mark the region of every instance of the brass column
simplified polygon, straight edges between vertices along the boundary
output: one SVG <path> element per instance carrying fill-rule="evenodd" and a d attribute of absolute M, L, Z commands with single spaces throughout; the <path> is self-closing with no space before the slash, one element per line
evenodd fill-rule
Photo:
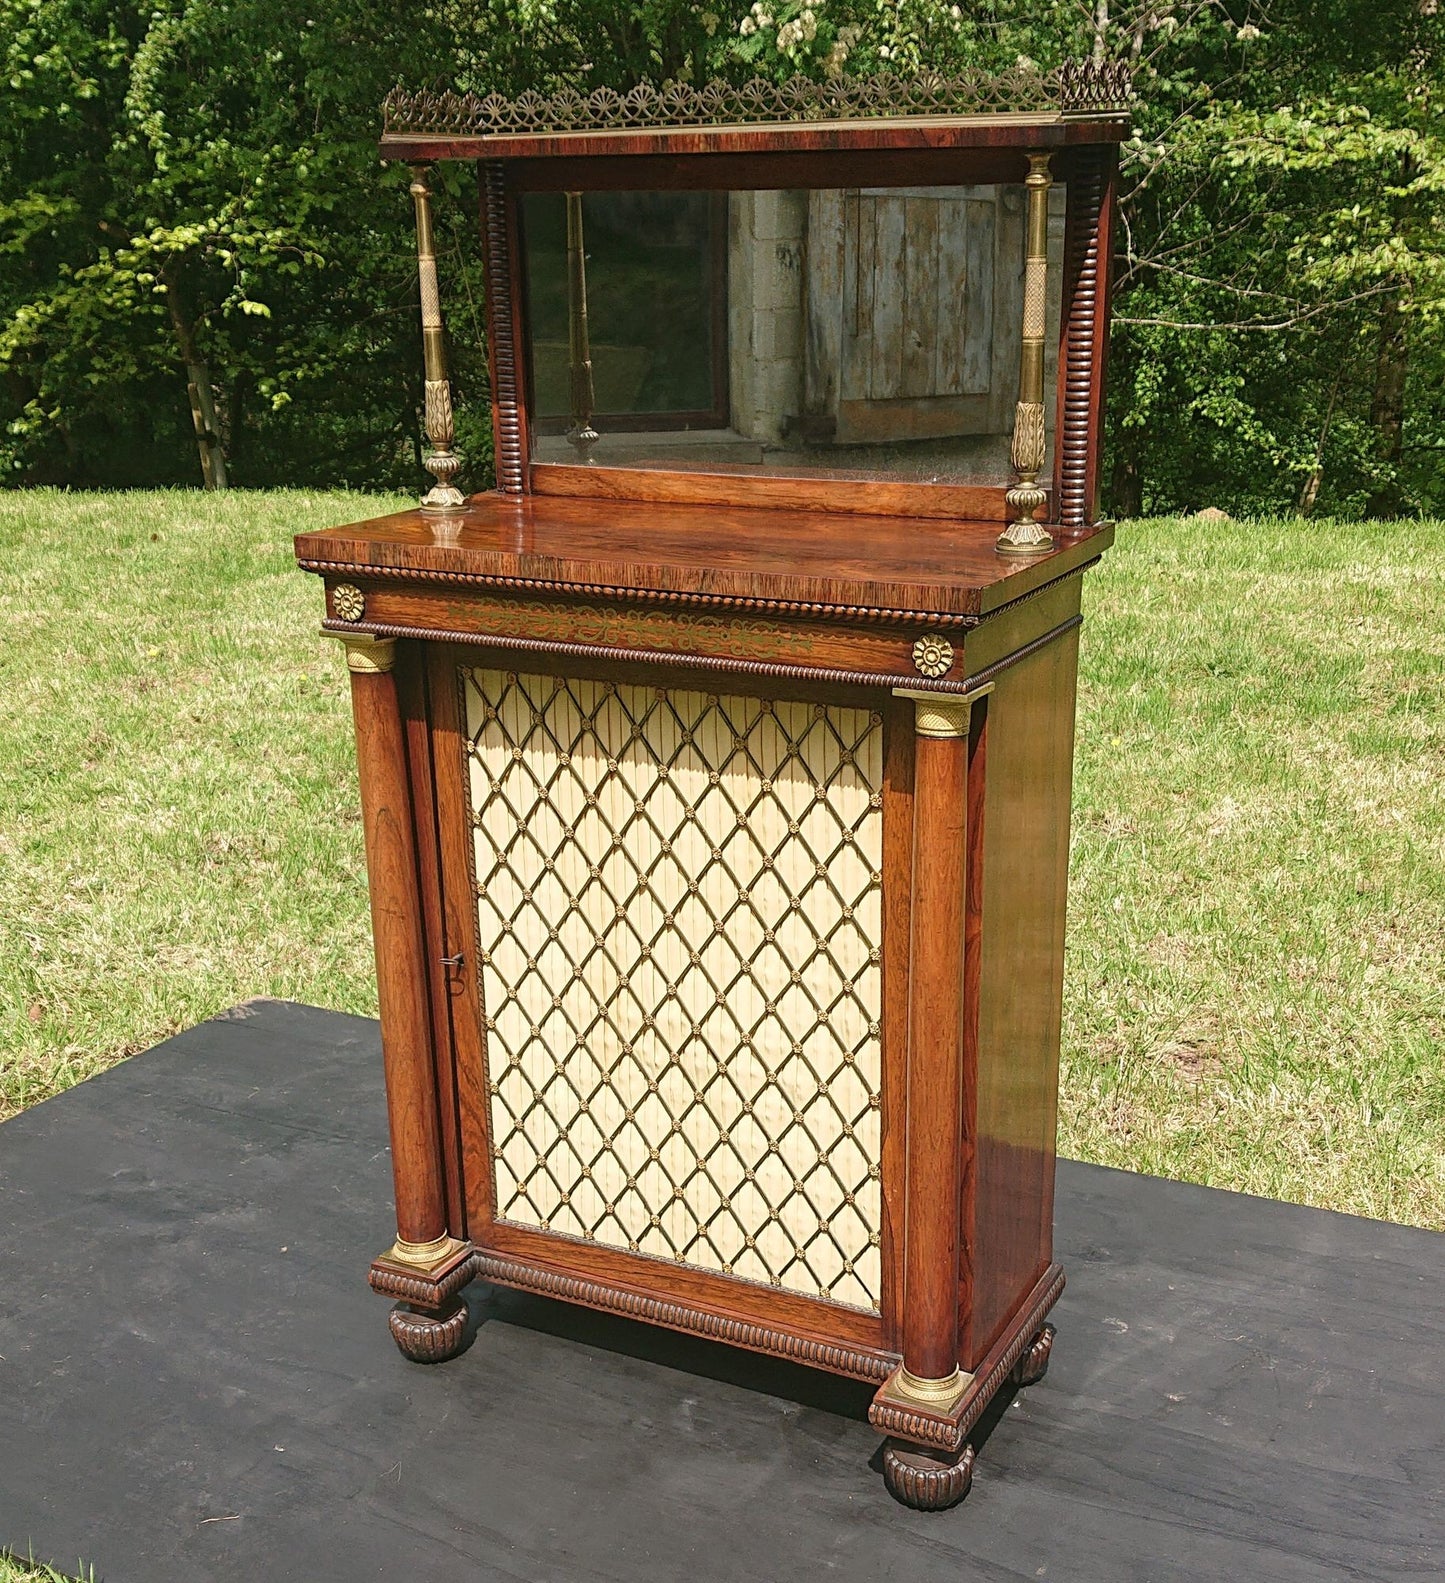
<path fill-rule="evenodd" d="M 566 436 L 585 461 L 591 461 L 591 451 L 600 438 L 591 421 L 596 406 L 590 353 L 582 193 L 569 191 L 565 195 L 568 280 L 570 401 L 572 425 Z"/>
<path fill-rule="evenodd" d="M 423 511 L 451 512 L 465 506 L 465 497 L 452 481 L 462 465 L 454 450 L 454 422 L 451 391 L 447 372 L 432 223 L 428 164 L 413 165 L 410 192 L 414 201 L 420 290 L 425 388 L 424 407 L 425 432 L 430 449 L 423 464 L 438 480 L 421 501 Z"/>
<path fill-rule="evenodd" d="M 1047 288 L 1048 196 L 1051 185 L 1049 154 L 1030 152 L 1026 191 L 1026 265 L 1019 381 L 1011 459 L 1019 481 L 1007 491 L 1006 504 L 1012 518 L 997 542 L 999 552 L 1033 555 L 1053 548 L 1053 538 L 1034 519 L 1034 511 L 1048 500 L 1047 491 L 1038 482 L 1045 455 L 1044 357 Z"/>

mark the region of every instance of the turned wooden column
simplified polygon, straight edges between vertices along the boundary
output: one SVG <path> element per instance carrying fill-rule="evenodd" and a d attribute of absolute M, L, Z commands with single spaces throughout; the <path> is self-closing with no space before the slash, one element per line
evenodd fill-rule
<path fill-rule="evenodd" d="M 1074 157 L 1068 179 L 1064 244 L 1063 307 L 1056 404 L 1055 485 L 1055 517 L 1067 531 L 1078 532 L 1095 520 L 1109 322 L 1113 216 L 1118 158 L 1112 148 L 1081 149 Z"/>
<path fill-rule="evenodd" d="M 451 1256 L 459 1245 L 448 1235 L 431 1039 L 423 929 L 404 732 L 393 671 L 395 641 L 357 634 L 343 638 L 351 684 L 375 952 L 397 1218 L 397 1242 L 387 1257 L 411 1265 L 430 1267 Z"/>
<path fill-rule="evenodd" d="M 896 1393 L 927 1405 L 945 1405 L 957 1397 L 967 1383 L 958 1366 L 958 1320 L 964 1121 L 964 960 L 969 698 L 914 694 L 916 730 L 907 1068 L 905 1242 L 903 1367 L 892 1385 Z"/>

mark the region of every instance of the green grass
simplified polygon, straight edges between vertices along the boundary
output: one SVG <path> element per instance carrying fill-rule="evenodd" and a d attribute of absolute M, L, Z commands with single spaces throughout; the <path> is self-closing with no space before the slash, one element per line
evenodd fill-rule
<path fill-rule="evenodd" d="M 1440 1228 L 1445 1214 L 1445 524 L 1208 523 L 1193 519 L 1129 524 L 1089 590 L 1085 631 L 1065 1017 L 1061 1148 L 1109 1164 Z"/>
<path fill-rule="evenodd" d="M 93 1583 L 94 1569 L 83 1564 L 79 1565 L 75 1573 L 68 1575 L 57 1571 L 47 1565 L 28 1560 L 23 1560 L 0 1553 L 0 1583 L 74 1583 Z"/>
<path fill-rule="evenodd" d="M 348 496 L 155 493 L 102 496 L 41 492 L 0 495 L 0 624 L 7 636 L 0 652 L 0 1115 L 34 1102 L 244 997 L 270 994 L 372 1012 L 374 997 L 347 686 L 336 643 L 319 636 L 319 584 L 294 569 L 292 532 L 361 515 L 389 503 Z"/>
<path fill-rule="evenodd" d="M 1445 1228 L 1445 526 L 1132 523 L 1087 588 L 1066 1006 L 1061 1148 L 1087 1159 Z M 374 997 L 347 690 L 337 647 L 318 636 L 319 587 L 292 566 L 291 533 L 389 507 L 374 498 L 304 494 L 70 494 L 0 494 L 0 741 L 0 1114 L 11 1113 L 245 997 L 271 994 L 372 1013 Z"/>

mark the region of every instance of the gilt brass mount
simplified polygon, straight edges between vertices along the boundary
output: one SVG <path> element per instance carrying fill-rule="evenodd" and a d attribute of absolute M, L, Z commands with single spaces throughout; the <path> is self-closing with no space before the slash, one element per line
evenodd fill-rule
<path fill-rule="evenodd" d="M 398 1237 L 385 1257 L 392 1261 L 418 1268 L 431 1269 L 445 1263 L 463 1249 L 463 1244 L 454 1237 L 445 1234 L 440 1237 L 424 1243 L 412 1243 Z"/>
<path fill-rule="evenodd" d="M 365 611 L 365 596 L 362 590 L 352 583 L 341 583 L 334 586 L 331 591 L 331 599 L 333 612 L 338 619 L 350 622 L 361 621 Z"/>
<path fill-rule="evenodd" d="M 938 634 L 926 634 L 914 642 L 912 649 L 912 658 L 915 668 L 923 675 L 930 678 L 938 678 L 944 676 L 952 666 L 954 659 L 954 650 L 950 640 Z"/>
<path fill-rule="evenodd" d="M 1018 397 L 1010 458 L 1019 480 L 1006 493 L 1006 504 L 1012 519 L 995 546 L 1001 553 L 1038 554 L 1052 549 L 1055 541 L 1034 519 L 1034 512 L 1049 499 L 1039 479 L 1045 459 L 1046 427 L 1044 400 L 1044 347 L 1047 291 L 1048 199 L 1051 182 L 1049 154 L 1030 153 L 1030 169 L 1025 182 L 1027 196 L 1025 285 Z"/>
<path fill-rule="evenodd" d="M 454 450 L 455 438 L 451 389 L 447 372 L 430 202 L 429 165 L 413 165 L 410 189 L 415 211 L 423 343 L 425 432 L 430 449 L 422 461 L 437 480 L 422 500 L 422 509 L 431 512 L 453 512 L 465 506 L 465 497 L 452 481 L 462 466 Z"/>
<path fill-rule="evenodd" d="M 395 639 L 363 632 L 345 633 L 323 628 L 323 635 L 339 639 L 343 644 L 346 654 L 348 669 L 353 673 L 366 675 L 383 674 L 392 670 L 395 656 Z"/>

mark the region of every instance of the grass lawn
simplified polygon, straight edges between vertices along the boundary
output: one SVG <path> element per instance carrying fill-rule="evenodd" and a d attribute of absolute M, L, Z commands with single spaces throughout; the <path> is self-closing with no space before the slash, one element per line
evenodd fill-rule
<path fill-rule="evenodd" d="M 1207 524 L 1192 520 L 1131 523 L 1087 588 L 1065 1026 L 1061 1149 L 1082 1158 L 1441 1228 L 1445 1216 L 1445 525 Z M 292 566 L 291 533 L 390 506 L 377 498 L 291 493 L 77 495 L 1 493 L 0 802 L 0 1115 L 9 1114 L 249 995 L 285 996 L 371 1014 L 374 997 L 347 687 L 337 645 L 318 636 L 319 586 Z"/>
<path fill-rule="evenodd" d="M 1191 520 L 1132 523 L 1087 585 L 1064 1043 L 1061 1151 L 1081 1158 L 1439 1228 L 1445 1218 L 1445 524 L 1203 523 Z M 0 492 L 0 1079 L 1 1118 L 247 996 L 273 995 L 375 1013 L 347 683 L 336 645 L 319 637 L 320 588 L 292 565 L 291 533 L 388 508 L 375 497 L 291 493 L 77 495 Z M 0 1560 L 0 1583 L 45 1576 Z"/>
<path fill-rule="evenodd" d="M 0 1555 L 0 1583 L 94 1583 L 94 1569 L 84 1564 L 78 1565 L 75 1573 L 70 1575 L 59 1572 L 46 1565 L 31 1564 Z"/>
<path fill-rule="evenodd" d="M 1087 1159 L 1441 1228 L 1445 1216 L 1445 525 L 1206 524 L 1190 520 L 1131 523 L 1087 584 L 1064 1045 L 1062 1151 Z M 375 497 L 286 493 L 92 495 L 0 492 L 0 742 L 0 1116 L 14 1112 L 247 996 L 272 994 L 372 1014 L 374 995 L 347 685 L 337 645 L 318 636 L 319 585 L 293 568 L 290 534 L 391 506 Z"/>

